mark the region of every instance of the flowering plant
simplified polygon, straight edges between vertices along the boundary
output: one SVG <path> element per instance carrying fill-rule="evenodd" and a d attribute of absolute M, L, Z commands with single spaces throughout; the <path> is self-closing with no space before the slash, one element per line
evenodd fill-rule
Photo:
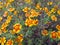
<path fill-rule="evenodd" d="M 58 43 L 58 45 L 59 45 L 60 37 L 60 6 L 59 8 L 60 2 L 59 3 L 60 0 L 59 1 L 55 0 L 51 1 L 45 0 L 1 0 L 0 3 L 0 44 L 3 45 L 54 45 Z"/>

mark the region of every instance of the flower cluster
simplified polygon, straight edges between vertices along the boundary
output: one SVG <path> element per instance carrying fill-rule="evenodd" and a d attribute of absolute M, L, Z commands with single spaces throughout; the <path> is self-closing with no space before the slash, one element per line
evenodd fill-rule
<path fill-rule="evenodd" d="M 60 3 L 59 1 L 57 5 L 56 3 L 52 1 L 48 1 L 46 0 L 46 3 L 44 0 L 40 1 L 42 0 L 1 0 L 0 3 L 0 44 L 3 45 L 46 45 L 42 43 L 46 42 L 50 42 L 45 40 L 50 40 L 51 42 L 51 39 L 55 41 L 59 41 L 60 39 L 60 9 L 58 4 L 60 4 Z"/>

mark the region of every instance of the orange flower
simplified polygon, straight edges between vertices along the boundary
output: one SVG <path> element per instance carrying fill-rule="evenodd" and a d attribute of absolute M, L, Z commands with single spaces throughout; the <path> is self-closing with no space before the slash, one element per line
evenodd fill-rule
<path fill-rule="evenodd" d="M 46 15 L 51 16 L 51 12 L 50 11 L 46 13 L 48 14 Z"/>
<path fill-rule="evenodd" d="M 57 17 L 54 15 L 52 15 L 51 18 L 53 21 L 57 21 Z"/>
<path fill-rule="evenodd" d="M 26 19 L 25 24 L 25 25 L 30 27 L 34 25 L 37 25 L 38 24 L 38 20 L 36 18 L 36 20 L 30 18 Z"/>
<path fill-rule="evenodd" d="M 48 2 L 47 5 L 52 5 L 54 3 L 52 2 Z"/>
<path fill-rule="evenodd" d="M 2 21 L 2 17 L 0 17 L 0 21 Z"/>
<path fill-rule="evenodd" d="M 26 13 L 25 14 L 26 17 L 30 17 L 30 13 L 28 12 Z"/>
<path fill-rule="evenodd" d="M 56 27 L 59 31 L 60 29 L 60 25 L 57 25 Z"/>
<path fill-rule="evenodd" d="M 31 27 L 33 24 L 33 20 L 31 19 L 26 19 L 25 24 L 27 26 Z"/>
<path fill-rule="evenodd" d="M 47 13 L 48 12 L 48 8 L 46 7 L 44 7 L 43 10 Z"/>
<path fill-rule="evenodd" d="M 60 16 L 60 10 L 59 10 L 57 12 Z"/>
<path fill-rule="evenodd" d="M 37 19 L 33 21 L 34 26 L 35 25 L 38 25 L 38 19 Z"/>
<path fill-rule="evenodd" d="M 29 17 L 35 17 L 39 16 L 39 12 L 37 12 L 33 9 L 30 10 L 31 16 Z"/>
<path fill-rule="evenodd" d="M 16 38 L 16 42 L 22 42 L 23 40 L 23 35 L 21 34 Z"/>
<path fill-rule="evenodd" d="M 36 5 L 36 9 L 40 9 L 40 4 L 38 2 Z"/>
<path fill-rule="evenodd" d="M 14 15 L 17 15 L 18 13 L 18 11 L 14 11 Z"/>
<path fill-rule="evenodd" d="M 47 36 L 48 35 L 48 31 L 46 30 L 42 30 L 42 34 L 43 36 Z"/>
<path fill-rule="evenodd" d="M 18 23 L 14 25 L 13 28 L 13 32 L 17 33 L 20 32 L 20 31 L 22 27 L 23 26 Z"/>
<path fill-rule="evenodd" d="M 6 43 L 6 45 L 13 45 L 13 40 L 9 39 Z"/>
<path fill-rule="evenodd" d="M 60 31 L 57 32 L 57 36 L 60 40 Z"/>
<path fill-rule="evenodd" d="M 27 3 L 31 3 L 32 0 L 23 0 Z"/>
<path fill-rule="evenodd" d="M 57 32 L 53 31 L 52 31 L 50 35 L 50 37 L 54 39 L 57 38 Z"/>
<path fill-rule="evenodd" d="M 8 11 L 13 12 L 15 9 L 16 8 L 9 8 Z"/>
<path fill-rule="evenodd" d="M 27 7 L 26 7 L 22 10 L 25 12 L 29 12 L 27 11 L 31 9 Z"/>
<path fill-rule="evenodd" d="M 4 37 L 0 37 L 0 41 L 1 45 L 4 45 L 5 41 L 6 43 L 6 38 Z"/>

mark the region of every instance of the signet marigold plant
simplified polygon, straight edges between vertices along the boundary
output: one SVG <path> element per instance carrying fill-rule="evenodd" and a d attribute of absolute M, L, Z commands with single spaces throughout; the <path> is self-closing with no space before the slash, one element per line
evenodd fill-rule
<path fill-rule="evenodd" d="M 60 45 L 60 0 L 0 0 L 0 45 Z"/>

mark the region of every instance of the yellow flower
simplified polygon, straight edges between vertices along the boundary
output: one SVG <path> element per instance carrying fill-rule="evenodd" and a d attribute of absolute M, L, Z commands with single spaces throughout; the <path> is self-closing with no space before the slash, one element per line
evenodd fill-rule
<path fill-rule="evenodd" d="M 14 2 L 14 0 L 7 0 L 7 2 L 12 3 L 10 2 Z"/>
<path fill-rule="evenodd" d="M 38 24 L 38 20 L 36 18 L 36 20 L 30 18 L 26 19 L 25 24 L 25 25 L 30 27 L 34 25 L 37 25 Z"/>
<path fill-rule="evenodd" d="M 6 45 L 13 45 L 13 40 L 9 39 L 6 43 Z"/>
<path fill-rule="evenodd" d="M 2 30 L 1 28 L 2 32 L 6 33 L 7 32 L 6 28 L 2 28 Z"/>
<path fill-rule="evenodd" d="M 14 15 L 17 15 L 18 13 L 18 11 L 14 11 Z"/>
<path fill-rule="evenodd" d="M 5 41 L 6 43 L 6 38 L 4 37 L 0 37 L 0 41 L 1 45 L 4 45 Z"/>
<path fill-rule="evenodd" d="M 33 25 L 32 22 L 34 21 L 31 19 L 26 19 L 25 24 L 26 26 L 30 26 L 29 27 Z"/>
<path fill-rule="evenodd" d="M 13 12 L 15 9 L 16 8 L 9 8 L 8 11 Z"/>
<path fill-rule="evenodd" d="M 26 13 L 25 14 L 26 17 L 30 17 L 30 12 L 28 12 Z"/>
<path fill-rule="evenodd" d="M 43 31 L 42 29 L 42 34 L 43 36 L 47 36 L 48 35 L 48 31 L 44 29 Z"/>
<path fill-rule="evenodd" d="M 0 17 L 0 22 L 2 19 L 2 17 Z"/>
<path fill-rule="evenodd" d="M 3 15 L 5 18 L 8 14 L 8 11 L 5 11 Z"/>
<path fill-rule="evenodd" d="M 51 16 L 51 12 L 50 11 L 46 13 L 48 14 L 46 15 Z"/>
<path fill-rule="evenodd" d="M 57 25 L 56 27 L 59 31 L 60 29 L 60 25 Z"/>
<path fill-rule="evenodd" d="M 20 42 L 20 44 L 23 40 L 23 35 L 21 34 L 16 38 L 16 42 Z"/>
<path fill-rule="evenodd" d="M 60 10 L 59 10 L 57 12 L 60 16 Z"/>
<path fill-rule="evenodd" d="M 60 31 L 57 32 L 57 36 L 60 40 Z"/>
<path fill-rule="evenodd" d="M 50 35 L 51 38 L 56 39 L 57 37 L 57 32 L 53 31 L 52 31 Z"/>
<path fill-rule="evenodd" d="M 36 5 L 36 9 L 40 9 L 40 4 L 38 2 Z"/>
<path fill-rule="evenodd" d="M 27 3 L 31 3 L 32 0 L 23 0 Z"/>
<path fill-rule="evenodd" d="M 52 5 L 54 3 L 52 2 L 48 2 L 47 5 Z"/>
<path fill-rule="evenodd" d="M 51 18 L 53 21 L 57 21 L 57 17 L 54 15 L 52 15 Z"/>
<path fill-rule="evenodd" d="M 25 12 L 29 12 L 27 11 L 31 9 L 27 7 L 26 7 L 22 10 Z"/>
<path fill-rule="evenodd" d="M 47 13 L 48 12 L 48 8 L 46 7 L 44 7 L 43 10 Z"/>
<path fill-rule="evenodd" d="M 56 12 L 56 8 L 52 8 L 51 11 L 51 13 L 55 13 Z"/>
<path fill-rule="evenodd" d="M 13 32 L 18 33 L 19 33 L 22 27 L 22 25 L 18 23 L 14 25 L 13 28 Z"/>
<path fill-rule="evenodd" d="M 34 20 L 33 21 L 33 25 L 38 25 L 38 19 Z"/>
<path fill-rule="evenodd" d="M 35 17 L 39 16 L 39 12 L 37 12 L 33 9 L 30 10 L 31 16 L 29 17 Z"/>

